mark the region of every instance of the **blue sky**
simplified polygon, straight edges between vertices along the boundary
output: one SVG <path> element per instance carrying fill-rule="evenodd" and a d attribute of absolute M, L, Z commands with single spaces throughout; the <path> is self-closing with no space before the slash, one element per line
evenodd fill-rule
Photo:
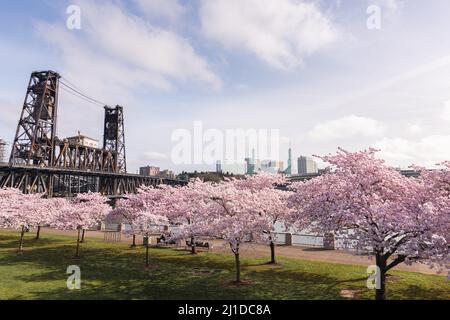
<path fill-rule="evenodd" d="M 450 158 L 450 39 L 450 2 L 443 0 L 348 0 L 310 1 L 290 0 L 202 1 L 150 0 L 110 1 L 81 1 L 20 0 L 0 3 L 0 87 L 0 136 L 12 142 L 30 71 L 44 69 L 55 69 L 85 93 L 109 104 L 125 105 L 127 154 L 131 171 L 144 164 L 153 164 L 179 171 L 183 169 L 214 169 L 211 165 L 177 166 L 171 162 L 171 134 L 178 128 L 192 129 L 194 120 L 202 121 L 205 128 L 228 129 L 238 128 L 280 129 L 280 160 L 286 160 L 288 146 L 292 145 L 294 155 L 324 154 L 335 151 L 338 146 L 353 150 L 376 146 L 382 150 L 380 155 L 393 165 L 405 167 L 411 164 L 431 165 Z M 101 140 L 102 131 L 102 109 L 61 92 L 58 131 L 60 137 L 82 132 Z M 68 30 L 66 9 L 71 3 L 81 7 L 81 30 Z M 381 29 L 368 30 L 366 8 L 376 4 L 381 10 Z"/>

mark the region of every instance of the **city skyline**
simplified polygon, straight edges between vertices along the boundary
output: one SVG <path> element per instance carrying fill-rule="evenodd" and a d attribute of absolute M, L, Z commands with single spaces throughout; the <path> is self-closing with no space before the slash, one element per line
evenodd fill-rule
<path fill-rule="evenodd" d="M 149 163 L 176 171 L 214 170 L 214 165 L 175 165 L 171 159 L 172 133 L 179 128 L 192 130 L 194 120 L 202 121 L 204 127 L 223 131 L 236 128 L 280 129 L 280 159 L 274 159 L 287 163 L 287 149 L 290 144 L 294 153 L 308 156 L 332 153 L 339 147 L 355 151 L 374 147 L 382 150 L 379 156 L 393 166 L 405 168 L 412 164 L 431 166 L 450 157 L 450 150 L 441 146 L 450 144 L 450 39 L 435 36 L 450 27 L 447 14 L 450 10 L 450 2 L 441 0 L 432 2 L 389 0 L 345 1 L 306 1 L 283 0 L 257 6 L 237 1 L 105 1 L 102 5 L 86 1 L 56 1 L 41 3 L 29 0 L 15 3 L 0 3 L 0 27 L 11 32 L 0 34 L 0 67 L 10 76 L 2 78 L 0 134 L 8 143 L 12 142 L 23 100 L 30 71 L 54 69 L 59 72 L 83 92 L 110 105 L 124 105 L 128 171 L 135 172 L 141 166 Z M 58 137 L 74 136 L 78 131 L 101 141 L 103 109 L 60 91 Z M 66 27 L 67 9 L 72 3 L 81 7 L 81 30 L 71 30 Z M 367 27 L 368 5 L 377 5 L 381 10 L 381 27 L 375 31 Z M 281 24 L 279 28 L 271 24 L 267 10 L 274 12 Z M 303 34 L 303 21 L 307 22 L 314 37 Z M 235 25 L 248 28 L 242 33 Z"/>

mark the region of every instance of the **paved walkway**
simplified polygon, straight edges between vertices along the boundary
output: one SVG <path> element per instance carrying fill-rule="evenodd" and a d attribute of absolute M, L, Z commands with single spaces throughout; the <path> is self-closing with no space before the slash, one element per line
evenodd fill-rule
<path fill-rule="evenodd" d="M 297 246 L 281 246 L 276 246 L 276 256 L 307 260 L 327 262 L 343 264 L 367 266 L 374 264 L 374 260 L 369 259 L 366 255 L 356 255 L 350 252 L 338 250 L 326 250 L 321 248 Z M 269 246 L 258 244 L 245 244 L 241 249 L 241 255 L 245 257 L 258 258 L 270 256 L 270 250 Z M 426 274 L 438 274 L 436 268 L 432 269 L 425 265 L 419 263 L 415 263 L 410 266 L 402 263 L 394 268 L 398 270 L 423 273 Z M 230 246 L 224 245 L 224 241 L 214 240 L 212 252 L 218 252 L 231 255 Z M 77 231 L 62 231 L 53 229 L 43 228 L 42 235 L 48 234 L 63 235 L 70 235 L 76 237 Z M 104 235 L 101 231 L 88 231 L 86 234 L 87 239 L 91 237 L 103 239 Z M 132 243 L 132 238 L 122 234 L 121 242 L 128 243 Z M 136 244 L 142 244 L 142 237 L 136 237 Z M 446 276 L 448 272 L 444 272 L 439 275 Z"/>

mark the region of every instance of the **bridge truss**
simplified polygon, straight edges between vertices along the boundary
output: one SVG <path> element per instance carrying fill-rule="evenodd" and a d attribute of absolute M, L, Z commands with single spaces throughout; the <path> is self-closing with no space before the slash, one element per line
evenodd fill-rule
<path fill-rule="evenodd" d="M 94 192 L 98 192 L 110 196 L 124 195 L 134 193 L 136 193 L 140 186 L 156 186 L 161 184 L 174 185 L 179 185 L 184 183 L 178 180 L 143 176 L 123 173 L 105 172 L 57 168 L 43 168 L 28 166 L 0 166 L 0 188 L 16 188 L 25 193 L 42 193 L 50 197 L 71 197 L 79 193 Z"/>
<path fill-rule="evenodd" d="M 56 132 L 60 75 L 53 71 L 32 72 L 28 86 L 25 99 L 12 148 L 10 159 L 7 165 L 0 165 L 0 188 L 10 187 L 19 189 L 26 193 L 42 193 L 50 197 L 71 197 L 79 193 L 98 192 L 108 196 L 118 196 L 133 193 L 141 186 L 155 186 L 161 184 L 177 185 L 185 183 L 178 180 L 127 174 L 126 169 L 125 138 L 123 106 L 110 107 L 105 105 L 103 148 L 88 146 L 76 140 L 60 139 L 56 136 Z"/>

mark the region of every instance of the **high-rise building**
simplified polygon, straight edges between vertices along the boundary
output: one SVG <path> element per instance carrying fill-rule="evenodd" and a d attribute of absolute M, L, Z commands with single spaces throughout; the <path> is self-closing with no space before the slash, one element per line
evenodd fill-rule
<path fill-rule="evenodd" d="M 5 141 L 0 138 L 0 163 L 6 162 L 6 145 L 7 145 Z"/>
<path fill-rule="evenodd" d="M 244 175 L 248 173 L 247 161 L 245 162 L 228 161 L 224 160 L 226 161 L 217 161 L 216 166 L 216 172 L 219 173 L 239 175 Z"/>
<path fill-rule="evenodd" d="M 273 173 L 275 174 L 284 172 L 284 162 L 276 160 L 270 160 L 268 159 L 264 160 L 256 159 L 255 150 L 252 150 L 252 157 L 245 158 L 246 170 L 246 174 L 249 175 L 257 174 L 260 172 Z"/>
<path fill-rule="evenodd" d="M 255 173 L 255 166 L 254 162 L 252 158 L 245 158 L 246 168 L 247 166 L 246 174 L 251 175 Z"/>
<path fill-rule="evenodd" d="M 317 173 L 318 171 L 317 164 L 312 158 L 303 156 L 300 156 L 298 159 L 298 174 L 303 175 L 301 174 L 306 174 Z"/>
<path fill-rule="evenodd" d="M 159 176 L 160 172 L 160 168 L 159 167 L 151 166 L 147 166 L 145 167 L 141 167 L 139 171 L 141 176 Z"/>
<path fill-rule="evenodd" d="M 287 167 L 284 171 L 285 174 L 288 175 L 292 175 L 293 170 L 292 165 L 292 151 L 290 147 L 288 150 L 288 158 Z"/>
<path fill-rule="evenodd" d="M 256 173 L 258 168 L 255 166 L 257 165 L 256 162 L 255 150 L 253 148 L 252 153 L 252 157 L 250 158 L 245 158 L 246 166 L 247 166 L 246 173 L 246 174 L 251 175 L 255 174 Z"/>

